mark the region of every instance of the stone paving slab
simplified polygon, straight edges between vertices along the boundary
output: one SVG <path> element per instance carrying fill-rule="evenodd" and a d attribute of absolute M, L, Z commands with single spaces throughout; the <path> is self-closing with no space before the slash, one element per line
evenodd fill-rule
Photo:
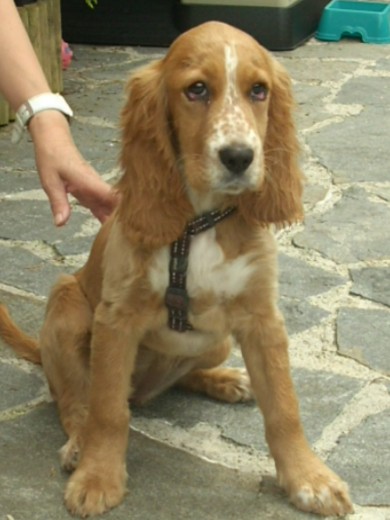
<path fill-rule="evenodd" d="M 40 184 L 37 174 L 30 171 L 21 171 L 11 167 L 7 160 L 6 167 L 2 170 L 0 170 L 0 193 L 10 194 L 11 193 L 19 193 L 26 191 L 40 189 Z M 31 155 L 31 150 L 29 152 Z"/>
<path fill-rule="evenodd" d="M 384 374 L 390 376 L 390 357 L 389 353 L 390 335 L 390 314 L 388 310 L 374 309 L 365 309 L 341 308 L 338 315 L 337 322 L 337 339 L 339 350 L 341 353 L 354 359 L 367 366 L 371 367 Z"/>
<path fill-rule="evenodd" d="M 74 212 L 72 218 L 66 228 L 54 228 L 50 209 L 46 201 L 14 200 L 3 200 L 1 204 L 4 215 L 0 222 L 0 237 L 4 240 L 14 240 L 29 241 L 38 240 L 53 244 L 60 242 L 66 238 L 74 236 L 89 217 L 83 214 Z"/>
<path fill-rule="evenodd" d="M 83 123 L 75 122 L 72 126 L 72 133 L 79 146 L 83 148 L 83 153 L 86 159 L 90 161 L 96 161 L 96 165 L 100 166 L 99 172 L 103 174 L 108 173 L 116 167 L 118 161 L 119 151 L 119 138 L 120 140 L 118 121 L 113 122 L 106 120 L 103 122 L 108 126 L 104 127 L 93 124 L 94 120 L 89 125 L 88 120 Z M 99 142 L 99 146 L 96 150 L 96 142 Z"/>
<path fill-rule="evenodd" d="M 363 188 L 352 186 L 344 191 L 342 196 L 328 212 L 306 216 L 305 229 L 294 236 L 293 241 L 298 247 L 316 250 L 325 256 L 338 263 L 352 263 L 367 260 L 377 260 L 390 257 L 390 240 L 384 240 L 383 233 L 373 233 L 379 222 L 390 222 L 390 206 L 377 201 L 373 201 L 369 195 Z M 357 218 L 356 211 L 359 207 L 359 221 L 357 226 Z"/>
<path fill-rule="evenodd" d="M 2 282 L 10 286 L 43 296 L 47 296 L 52 286 L 58 277 L 65 269 L 58 266 L 50 265 L 48 261 L 18 246 L 5 247 L 0 245 L 0 253 L 4 267 L 2 267 Z"/>
<path fill-rule="evenodd" d="M 10 365 L 7 363 L 0 362 L 0 378 L 2 386 L 2 391 L 0 394 L 0 413 L 4 411 L 21 405 L 39 396 L 42 392 L 43 383 L 41 378 L 36 375 L 20 370 L 18 365 Z"/>
<path fill-rule="evenodd" d="M 390 411 L 388 410 L 374 416 L 369 417 L 349 435 L 341 438 L 337 448 L 329 460 L 334 470 L 343 474 L 351 487 L 353 496 L 359 497 L 359 503 L 365 505 L 388 506 L 387 498 L 390 488 L 390 451 L 386 442 L 389 433 L 390 419 Z"/>
<path fill-rule="evenodd" d="M 366 108 L 361 112 L 348 119 L 339 122 L 324 129 L 320 132 L 314 133 L 309 137 L 308 142 L 322 163 L 334 173 L 334 179 L 337 184 L 348 182 L 379 182 L 388 180 L 388 171 L 382 166 L 387 157 L 388 149 L 385 142 L 380 138 L 384 135 L 389 135 L 390 129 L 390 110 L 387 100 L 382 107 L 375 106 Z"/>
<path fill-rule="evenodd" d="M 251 446 L 264 453 L 268 454 L 268 448 L 264 438 L 264 430 L 262 418 L 255 403 L 228 405 L 197 395 L 193 395 L 177 390 L 173 390 L 159 397 L 144 407 L 134 410 L 135 417 L 140 416 L 152 419 L 158 419 L 167 421 L 174 426 L 187 429 L 193 428 L 200 423 L 206 423 L 219 430 L 224 439 L 243 446 Z M 334 420 L 362 386 L 360 382 L 353 378 L 337 376 L 331 373 L 323 372 L 316 372 L 303 369 L 295 369 L 292 373 L 300 403 L 302 420 L 309 440 L 312 444 L 319 439 L 324 428 Z"/>
<path fill-rule="evenodd" d="M 305 224 L 280 233 L 280 303 L 290 335 L 293 374 L 306 432 L 316 451 L 349 482 L 356 509 L 350 520 L 390 520 L 389 455 L 390 451 L 389 306 L 390 253 L 389 98 L 390 45 L 366 45 L 350 39 L 335 43 L 311 42 L 293 51 L 275 53 L 291 74 L 297 102 L 296 118 L 303 149 L 303 165 L 307 180 L 304 198 L 307 210 Z M 261 417 L 255 405 L 226 405 L 198 396 L 172 390 L 144 408 L 134 410 L 132 438 L 127 460 L 130 473 L 130 492 L 124 503 L 105 518 L 214 520 L 270 518 L 276 520 L 314 518 L 295 511 L 275 485 L 273 462 L 268 458 Z M 98 224 L 75 204 L 70 224 L 59 230 L 52 227 L 49 209 L 37 181 L 31 142 L 16 148 L 10 145 L 11 127 L 0 128 L 0 300 L 6 303 L 17 322 L 29 333 L 37 336 L 43 318 L 45 301 L 51 284 L 60 271 L 71 272 L 84 262 Z M 9 515 L 15 520 L 70 519 L 61 502 L 66 477 L 59 469 L 57 450 L 65 440 L 39 368 L 18 360 L 0 341 L 0 520 Z M 74 46 L 75 59 L 65 75 L 65 94 L 76 113 L 72 132 L 82 152 L 109 182 L 115 182 L 120 141 L 119 114 L 124 98 L 124 88 L 130 71 L 165 53 L 165 49 Z M 240 355 L 234 350 L 231 365 L 242 366 Z"/>
<path fill-rule="evenodd" d="M 281 493 L 271 484 L 260 487 L 260 478 L 199 459 L 183 451 L 171 448 L 133 431 L 130 435 L 127 463 L 129 474 L 128 488 L 129 492 L 123 504 L 104 516 L 109 520 L 157 518 L 163 520 L 182 518 L 192 520 L 207 519 L 211 520 L 220 519 L 235 520 L 239 518 L 283 520 L 287 517 L 292 520 L 314 519 L 314 516 L 296 512 L 280 499 Z M 59 470 L 57 450 L 65 441 L 53 405 L 42 405 L 25 416 L 8 421 L 1 426 L 0 449 L 2 453 L 6 452 L 8 456 L 0 458 L 0 486 L 1 492 L 0 519 L 10 515 L 15 519 L 41 520 L 48 518 L 52 520 L 64 520 L 73 517 L 67 513 L 62 503 L 62 495 L 67 475 Z M 19 483 L 23 474 L 23 488 Z M 15 502 L 15 489 L 19 498 Z"/>
<path fill-rule="evenodd" d="M 13 318 L 26 333 L 36 338 L 43 322 L 45 307 L 45 302 L 34 295 L 28 296 L 23 296 L 19 294 L 14 294 L 0 289 L 0 301 L 6 305 Z M 0 343 L 1 351 L 2 353 L 11 352 L 7 347 L 2 348 L 2 343 Z"/>
<path fill-rule="evenodd" d="M 390 307 L 390 278 L 388 269 L 383 267 L 381 268 L 367 267 L 369 268 L 358 269 L 354 269 L 350 271 L 353 284 L 350 291 L 351 294 L 359 296 Z"/>

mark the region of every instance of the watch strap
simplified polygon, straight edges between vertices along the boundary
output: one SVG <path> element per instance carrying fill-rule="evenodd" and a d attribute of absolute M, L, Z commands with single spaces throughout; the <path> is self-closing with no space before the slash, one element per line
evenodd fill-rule
<path fill-rule="evenodd" d="M 28 99 L 25 103 L 23 103 L 16 113 L 14 126 L 11 139 L 13 143 L 18 143 L 21 139 L 26 128 L 29 122 L 33 116 L 40 112 L 48 110 L 56 110 L 64 114 L 67 118 L 71 118 L 74 115 L 72 110 L 64 98 L 60 94 L 48 93 L 44 93 Z"/>

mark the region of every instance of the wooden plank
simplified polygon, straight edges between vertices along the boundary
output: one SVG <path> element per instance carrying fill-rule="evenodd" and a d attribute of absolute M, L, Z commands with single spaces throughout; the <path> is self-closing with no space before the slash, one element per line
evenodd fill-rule
<path fill-rule="evenodd" d="M 2 125 L 6 125 L 9 121 L 9 106 L 8 104 L 0 94 L 0 126 Z"/>
<path fill-rule="evenodd" d="M 39 59 L 43 70 L 50 86 L 51 84 L 51 72 L 50 61 L 51 57 L 50 53 L 51 51 L 49 38 L 50 36 L 50 30 L 48 22 L 48 11 L 47 0 L 38 0 L 37 5 L 39 30 Z"/>
<path fill-rule="evenodd" d="M 61 57 L 61 44 L 62 40 L 61 29 L 61 17 L 60 0 L 39 0 L 35 3 L 26 5 L 18 8 L 18 12 L 27 32 L 51 88 L 53 92 L 63 92 L 63 81 Z M 15 119 L 15 114 L 4 98 L 0 97 L 0 125 L 4 125 Z"/>
<path fill-rule="evenodd" d="M 61 32 L 61 21 L 60 0 L 47 0 L 48 14 L 48 19 L 47 24 L 50 29 L 49 40 L 50 50 L 51 88 L 54 92 L 62 92 L 63 90 L 62 61 L 61 63 L 61 45 L 62 41 Z"/>

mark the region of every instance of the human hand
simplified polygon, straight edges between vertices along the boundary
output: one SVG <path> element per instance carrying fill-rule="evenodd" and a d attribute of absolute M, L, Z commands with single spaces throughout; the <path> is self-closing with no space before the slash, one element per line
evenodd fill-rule
<path fill-rule="evenodd" d="M 68 123 L 63 114 L 54 110 L 48 110 L 37 114 L 29 122 L 29 130 L 34 143 L 36 162 L 41 184 L 49 199 L 54 221 L 57 226 L 62 226 L 69 220 L 71 211 L 68 199 L 68 193 L 72 194 L 82 205 L 86 207 L 102 222 L 107 219 L 115 207 L 117 201 L 117 197 L 113 189 L 103 181 L 94 169 L 87 163 L 78 150 L 73 141 Z"/>

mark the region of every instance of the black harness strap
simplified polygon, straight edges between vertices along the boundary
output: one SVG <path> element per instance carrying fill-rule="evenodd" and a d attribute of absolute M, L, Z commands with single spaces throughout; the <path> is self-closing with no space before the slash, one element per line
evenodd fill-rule
<path fill-rule="evenodd" d="M 168 309 L 168 324 L 170 328 L 178 332 L 185 332 L 194 328 L 188 321 L 189 297 L 186 288 L 186 283 L 189 253 L 192 236 L 196 235 L 213 227 L 221 221 L 232 214 L 237 209 L 234 207 L 230 207 L 223 211 L 215 210 L 200 216 L 196 218 L 188 224 L 182 236 L 177 240 L 171 244 L 171 252 L 169 268 L 169 285 L 165 294 L 165 303 Z"/>

